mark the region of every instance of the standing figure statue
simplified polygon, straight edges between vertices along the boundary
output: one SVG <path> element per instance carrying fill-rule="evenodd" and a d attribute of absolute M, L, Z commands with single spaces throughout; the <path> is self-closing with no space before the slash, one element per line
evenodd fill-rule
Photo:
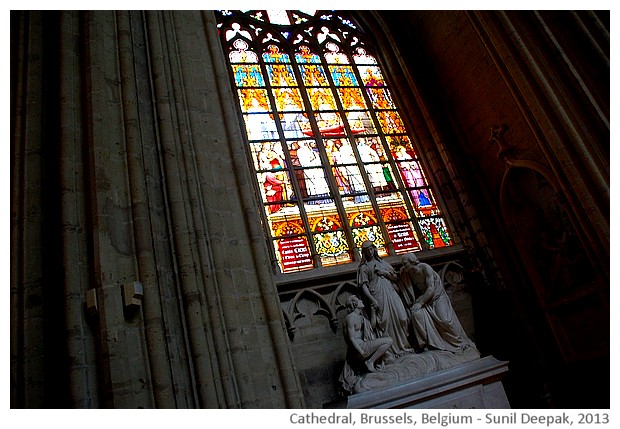
<path fill-rule="evenodd" d="M 468 347 L 476 348 L 474 344 L 468 337 L 463 329 L 446 292 L 439 274 L 433 270 L 431 266 L 418 260 L 415 254 L 409 253 L 402 257 L 403 264 L 400 273 L 400 285 L 413 300 L 410 308 L 412 325 L 419 345 L 423 350 L 434 349 L 461 353 Z"/>
<path fill-rule="evenodd" d="M 362 245 L 362 261 L 358 267 L 357 278 L 357 285 L 361 289 L 363 297 L 367 299 L 370 305 L 370 310 L 376 314 L 379 331 L 381 336 L 388 336 L 394 341 L 389 351 L 397 357 L 413 351 L 408 339 L 408 315 L 401 299 L 397 292 L 398 287 L 395 283 L 398 279 L 398 274 L 391 265 L 380 258 L 376 247 L 371 241 L 365 241 Z"/>

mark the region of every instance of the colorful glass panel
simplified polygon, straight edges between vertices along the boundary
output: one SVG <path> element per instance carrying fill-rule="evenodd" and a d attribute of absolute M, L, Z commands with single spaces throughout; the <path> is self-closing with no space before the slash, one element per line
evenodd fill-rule
<path fill-rule="evenodd" d="M 368 87 L 367 90 L 374 108 L 379 109 L 395 109 L 395 106 L 392 100 L 388 88 L 380 88 Z"/>
<path fill-rule="evenodd" d="M 267 71 L 269 79 L 271 85 L 276 87 L 281 86 L 297 86 L 297 82 L 293 72 L 292 66 L 289 64 L 267 64 Z"/>
<path fill-rule="evenodd" d="M 336 86 L 358 86 L 357 79 L 354 74 L 351 66 L 342 66 L 330 65 L 329 68 L 333 81 Z"/>
<path fill-rule="evenodd" d="M 385 256 L 388 254 L 386 246 L 385 240 L 381 232 L 379 227 L 375 225 L 376 226 L 365 227 L 352 229 L 352 233 L 356 249 L 357 248 L 361 248 L 362 243 L 366 241 L 371 241 L 377 248 L 378 252 L 380 256 Z"/>
<path fill-rule="evenodd" d="M 263 61 L 267 63 L 289 63 L 290 59 L 288 54 L 280 52 L 280 48 L 274 44 L 268 46 L 267 51 L 262 54 Z"/>
<path fill-rule="evenodd" d="M 269 112 L 271 109 L 267 93 L 267 91 L 263 89 L 241 89 L 238 91 L 240 102 L 242 112 Z"/>
<path fill-rule="evenodd" d="M 324 112 L 315 114 L 315 120 L 319 129 L 321 136 L 325 137 L 336 136 L 345 136 L 345 131 L 344 126 L 339 112 Z M 308 135 L 313 135 L 313 130 Z M 305 135 L 307 133 L 304 131 Z"/>
<path fill-rule="evenodd" d="M 430 248 L 434 248 L 448 246 L 452 244 L 452 242 L 447 230 L 445 223 L 442 218 L 429 218 L 425 219 L 420 219 L 419 223 L 424 239 Z"/>
<path fill-rule="evenodd" d="M 238 49 L 230 52 L 229 57 L 231 63 L 258 63 L 258 57 L 256 53 L 252 51 L 248 51 L 248 44 L 244 41 L 239 39 L 234 42 L 234 47 Z M 246 31 L 241 33 L 248 36 L 245 37 L 250 38 L 250 34 Z"/>
<path fill-rule="evenodd" d="M 299 69 L 302 75 L 303 83 L 306 86 L 329 86 L 329 84 L 323 66 L 314 64 L 300 64 Z"/>
<path fill-rule="evenodd" d="M 298 63 L 309 63 L 320 64 L 321 60 L 320 56 L 316 54 L 311 52 L 310 48 L 306 45 L 301 45 L 298 52 L 295 54 L 295 58 Z"/>
<path fill-rule="evenodd" d="M 362 78 L 363 84 L 366 86 L 378 87 L 386 85 L 383 76 L 379 67 L 377 66 L 367 66 L 359 65 L 358 69 Z"/>
<path fill-rule="evenodd" d="M 364 64 L 373 65 L 378 63 L 374 57 L 375 56 L 368 55 L 364 48 L 359 47 L 355 49 L 355 52 L 353 56 L 355 64 L 360 64 L 360 65 Z"/>
<path fill-rule="evenodd" d="M 275 101 L 277 110 L 282 112 L 285 111 L 296 111 L 303 110 L 303 103 L 300 92 L 298 88 L 274 88 L 272 91 Z"/>
<path fill-rule="evenodd" d="M 351 133 L 355 135 L 360 134 L 376 134 L 376 130 L 373 122 L 368 113 L 368 112 L 353 111 L 346 113 L 347 121 L 351 131 Z"/>
<path fill-rule="evenodd" d="M 277 139 L 278 137 L 278 133 L 276 125 L 272 114 L 244 114 L 244 120 L 249 141 L 250 140 Z"/>
<path fill-rule="evenodd" d="M 326 48 L 330 51 L 325 54 L 325 58 L 327 63 L 334 64 L 349 64 L 349 59 L 347 55 L 343 53 L 339 52 L 339 48 L 337 44 L 330 42 L 326 43 Z"/>
<path fill-rule="evenodd" d="M 239 87 L 264 87 L 265 84 L 259 65 L 255 64 L 234 64 L 230 67 L 232 67 L 236 85 Z"/>
<path fill-rule="evenodd" d="M 314 266 L 311 252 L 306 236 L 301 236 L 299 237 L 287 238 L 274 241 L 274 246 L 276 250 L 276 255 L 279 265 L 284 273 L 304 270 L 313 268 Z"/>
<path fill-rule="evenodd" d="M 336 265 L 342 263 L 351 262 L 351 258 L 348 245 L 346 241 L 346 237 L 343 231 L 332 231 L 334 232 L 321 233 L 313 235 L 316 250 L 321 259 L 322 265 L 327 266 Z"/>
<path fill-rule="evenodd" d="M 308 88 L 308 94 L 312 108 L 315 110 L 332 110 L 336 109 L 336 103 L 332 91 L 328 88 Z"/>
<path fill-rule="evenodd" d="M 346 110 L 367 109 L 366 101 L 365 100 L 360 89 L 358 88 L 338 88 L 337 91 L 338 94 L 343 107 Z"/>
<path fill-rule="evenodd" d="M 405 133 L 406 131 L 403 123 L 400 116 L 396 110 L 391 110 L 387 111 L 378 111 L 377 116 L 381 126 L 383 132 L 387 134 L 398 133 Z"/>
<path fill-rule="evenodd" d="M 366 239 L 374 242 L 382 256 L 453 245 L 435 193 L 426 177 L 408 131 L 400 115 L 394 94 L 388 89 L 382 69 L 373 53 L 367 50 L 364 38 L 353 21 L 339 14 L 320 12 L 315 16 L 298 11 L 220 11 L 218 28 L 228 56 L 233 85 L 237 92 L 263 211 L 263 224 L 272 244 L 274 262 L 283 273 L 354 262 L 353 254 Z"/>

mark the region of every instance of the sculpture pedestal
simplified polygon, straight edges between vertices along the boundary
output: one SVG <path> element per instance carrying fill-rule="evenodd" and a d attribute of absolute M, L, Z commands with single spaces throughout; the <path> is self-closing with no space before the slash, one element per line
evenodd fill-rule
<path fill-rule="evenodd" d="M 496 360 L 492 355 L 439 371 L 422 375 L 389 387 L 354 394 L 349 396 L 344 400 L 338 403 L 331 404 L 330 408 L 340 408 L 365 409 L 378 408 L 465 409 L 505 409 L 510 408 L 505 392 L 501 383 L 501 379 L 508 370 L 508 362 Z"/>

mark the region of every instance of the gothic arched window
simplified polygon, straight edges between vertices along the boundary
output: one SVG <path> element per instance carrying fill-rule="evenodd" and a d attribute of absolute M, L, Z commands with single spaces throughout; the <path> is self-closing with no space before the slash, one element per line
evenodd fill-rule
<path fill-rule="evenodd" d="M 255 174 L 264 210 L 263 222 L 271 243 L 277 268 L 284 273 L 353 262 L 364 240 L 373 241 L 382 256 L 453 245 L 452 240 L 441 211 L 392 94 L 389 79 L 368 42 L 353 21 L 334 11 L 262 11 L 217 11 L 219 33 L 230 67 L 233 85 L 239 100 Z"/>

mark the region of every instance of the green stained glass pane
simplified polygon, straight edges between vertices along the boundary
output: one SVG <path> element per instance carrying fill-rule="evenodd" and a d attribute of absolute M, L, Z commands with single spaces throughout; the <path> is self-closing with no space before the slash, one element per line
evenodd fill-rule
<path fill-rule="evenodd" d="M 395 106 L 392 100 L 388 88 L 380 88 L 368 87 L 367 91 L 370 97 L 374 108 L 381 109 L 395 109 Z"/>
<path fill-rule="evenodd" d="M 299 67 L 302 77 L 304 85 L 309 86 L 329 86 L 328 80 L 324 70 L 321 65 L 311 64 L 300 64 Z"/>
<path fill-rule="evenodd" d="M 419 220 L 419 225 L 421 229 L 424 239 L 430 248 L 435 248 L 448 246 L 453 244 L 444 221 L 442 218 L 427 218 Z"/>
<path fill-rule="evenodd" d="M 400 116 L 396 110 L 391 110 L 387 111 L 378 111 L 377 116 L 382 129 L 384 133 L 388 134 L 399 133 L 405 133 L 406 131 L 404 125 Z"/>
<path fill-rule="evenodd" d="M 342 105 L 345 110 L 355 110 L 359 109 L 366 110 L 367 106 L 361 91 L 359 88 L 338 88 L 337 91 Z"/>
<path fill-rule="evenodd" d="M 377 66 L 373 66 L 359 65 L 358 69 L 362 78 L 364 85 L 370 87 L 380 87 L 386 85 L 383 76 L 379 67 Z"/>
<path fill-rule="evenodd" d="M 283 86 L 297 86 L 297 82 L 293 72 L 292 66 L 289 64 L 267 64 L 267 71 L 269 79 L 271 85 L 276 87 Z"/>
<path fill-rule="evenodd" d="M 231 65 L 233 72 L 235 82 L 238 87 L 265 87 L 265 82 L 261 72 L 260 67 L 256 64 L 233 64 Z"/>
<path fill-rule="evenodd" d="M 268 112 L 271 110 L 269 100 L 267 95 L 267 91 L 263 89 L 239 89 L 238 92 L 241 108 L 243 112 Z"/>
<path fill-rule="evenodd" d="M 354 74 L 351 66 L 329 65 L 329 69 L 335 85 L 338 86 L 358 86 L 357 79 Z"/>
<path fill-rule="evenodd" d="M 367 173 L 372 186 L 375 191 L 383 191 L 392 190 L 396 188 L 394 181 L 394 176 L 390 167 L 388 163 L 372 163 L 364 166 Z"/>

